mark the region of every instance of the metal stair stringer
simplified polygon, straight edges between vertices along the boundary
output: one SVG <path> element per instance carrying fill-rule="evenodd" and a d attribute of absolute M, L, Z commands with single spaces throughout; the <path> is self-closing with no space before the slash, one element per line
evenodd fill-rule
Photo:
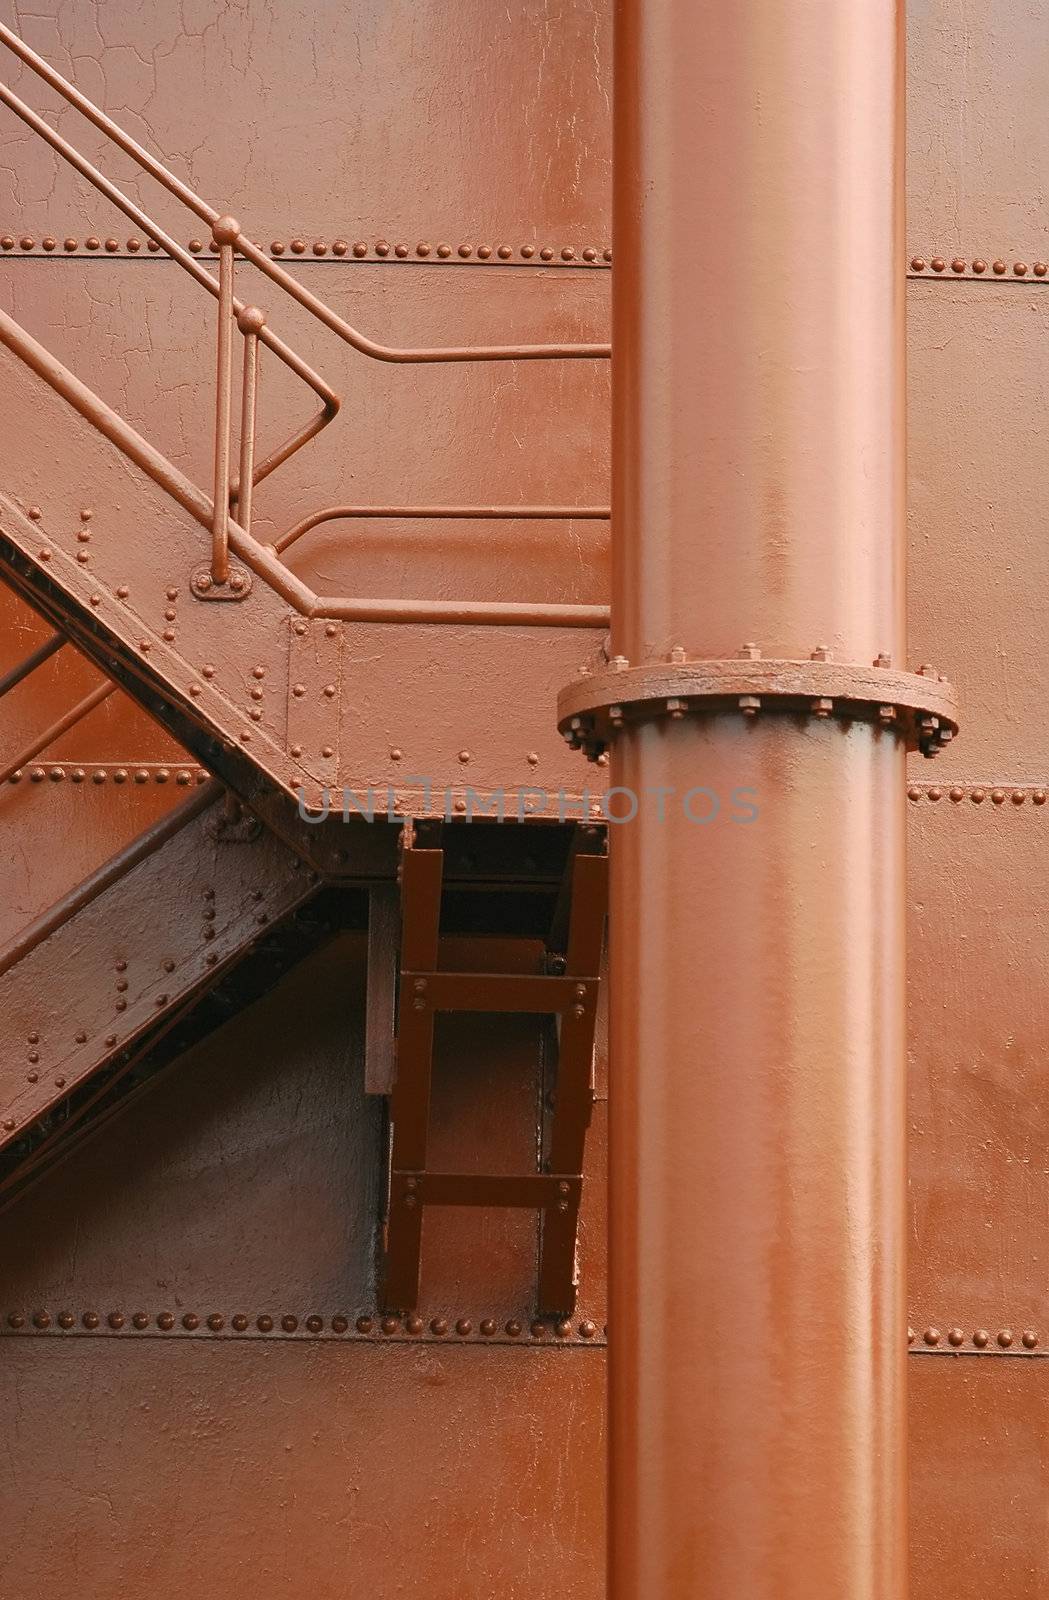
<path fill-rule="evenodd" d="M 9 318 L 0 312 L 0 366 L 5 392 L 5 427 L 0 433 L 0 573 L 31 605 L 69 629 L 79 646 L 210 768 L 252 805 L 263 791 L 300 792 L 315 805 L 338 770 L 343 624 L 302 615 L 273 585 L 241 564 L 221 601 L 207 598 L 207 537 L 198 517 L 186 510 L 204 497 L 125 422 L 97 401 L 106 428 L 85 419 L 64 394 L 84 391 L 82 385 Z M 40 440 L 63 454 L 61 482 L 52 479 Z M 182 504 L 150 475 L 153 460 L 165 482 L 181 483 Z M 270 575 L 287 592 L 297 581 L 273 560 Z"/>
<path fill-rule="evenodd" d="M 259 825 L 231 827 L 220 787 L 212 783 L 142 836 L 0 954 L 0 1150 L 29 1139 L 41 1121 L 104 1072 L 108 1065 L 204 995 L 282 921 L 317 895 L 321 880 L 290 850 Z"/>

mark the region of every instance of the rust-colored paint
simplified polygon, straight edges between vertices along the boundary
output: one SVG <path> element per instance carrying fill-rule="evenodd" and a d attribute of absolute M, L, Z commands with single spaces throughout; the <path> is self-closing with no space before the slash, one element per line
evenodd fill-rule
<path fill-rule="evenodd" d="M 380 988 L 366 1046 L 366 893 L 399 916 L 395 830 L 305 824 L 221 739 L 263 727 L 277 759 L 301 742 L 304 780 L 372 787 L 413 815 L 527 784 L 598 806 L 607 767 L 588 767 L 557 735 L 557 695 L 571 684 L 571 711 L 669 767 L 706 721 L 693 783 L 741 782 L 739 762 L 762 750 L 758 831 L 720 819 L 700 889 L 708 898 L 659 923 L 655 887 L 681 895 L 699 824 L 668 849 L 672 829 L 636 833 L 643 893 L 616 917 L 618 962 L 638 924 L 652 978 L 669 986 L 649 1060 L 689 1068 L 671 1133 L 724 1131 L 723 1187 L 680 1181 L 708 1145 L 680 1153 L 672 1246 L 705 1217 L 703 1253 L 667 1263 L 671 1295 L 619 1297 L 611 1339 L 708 1418 L 688 1441 L 677 1478 L 647 1483 L 669 1515 L 702 1501 L 707 1549 L 738 1508 L 742 1561 L 775 1544 L 781 1591 L 871 1596 L 869 1566 L 850 1586 L 832 1565 L 854 1548 L 861 1519 L 838 1513 L 876 1410 L 830 1436 L 821 1462 L 845 1462 L 824 1495 L 818 1469 L 799 1474 L 815 1401 L 840 1418 L 840 1384 L 870 1375 L 870 1312 L 832 1264 L 841 1260 L 831 1134 L 843 1128 L 842 1084 L 819 1052 L 865 1062 L 873 1021 L 864 973 L 899 921 L 899 732 L 920 743 L 920 719 L 864 700 L 851 660 L 952 730 L 952 698 L 930 678 L 903 683 L 906 665 L 948 668 L 963 706 L 961 739 L 908 762 L 909 1312 L 880 1376 L 888 1385 L 909 1330 L 912 1600 L 1045 1600 L 1044 414 L 1049 230 L 1040 95 L 1049 40 L 1039 0 L 911 0 L 906 244 L 886 249 L 884 187 L 839 167 L 849 198 L 831 229 L 814 176 L 867 125 L 862 95 L 882 56 L 836 54 L 822 80 L 822 123 L 810 121 L 804 71 L 819 53 L 809 7 L 794 10 L 788 49 L 773 17 L 730 8 L 689 20 L 721 71 L 719 98 L 743 67 L 774 126 L 784 92 L 797 94 L 789 135 L 756 175 L 762 142 L 744 141 L 745 108 L 708 158 L 708 128 L 693 141 L 685 171 L 711 203 L 697 221 L 687 207 L 615 247 L 618 291 L 669 311 L 642 327 L 668 341 L 669 375 L 698 301 L 718 356 L 652 445 L 681 440 L 665 483 L 722 437 L 702 504 L 673 504 L 632 531 L 645 536 L 644 583 L 621 575 L 628 624 L 659 664 L 641 687 L 675 703 L 661 732 L 646 731 L 642 696 L 616 736 L 603 649 L 609 596 L 607 360 L 454 363 L 371 360 L 339 327 L 392 351 L 606 346 L 612 285 L 610 0 L 298 0 L 222 10 L 44 1 L 0 18 L 208 205 L 202 214 L 155 184 L 16 62 L 10 90 L 123 189 L 138 212 L 121 211 L 5 107 L 0 124 L 0 309 L 171 467 L 191 505 L 179 509 L 49 388 L 4 358 L 0 492 L 25 515 L 26 549 L 130 589 L 116 654 L 100 651 L 85 608 L 57 615 L 53 590 L 0 591 L 0 769 L 64 720 L 111 676 L 120 686 L 0 785 L 0 944 L 26 953 L 0 1033 L 4 1078 L 18 1095 L 30 1087 L 28 1009 L 92 1054 L 77 1095 L 53 1085 L 29 1133 L 5 1131 L 4 1176 L 23 1138 L 54 1138 L 0 1197 L 0 1386 L 9 1472 L 0 1486 L 0 1590 L 240 1594 L 246 1582 L 272 1593 L 604 1594 L 605 1019 L 600 1015 L 579 1217 L 579 1302 L 571 1318 L 536 1320 L 537 1217 L 527 1210 L 429 1209 L 416 1314 L 390 1318 L 377 1302 L 386 1176 L 382 1096 L 394 1064 L 393 994 Z M 435 1172 L 531 1173 L 556 1091 L 547 1022 L 534 1016 L 449 1014 L 434 1033 L 430 1142 Z M 127 1050 L 106 1046 L 116 917 L 80 940 L 90 888 L 134 904 L 135 966 L 167 981 L 213 942 L 192 939 L 194 873 L 213 864 L 223 883 L 246 882 L 248 861 L 297 857 L 323 880 L 298 915 L 255 927 L 246 908 L 241 958 L 176 997 Z M 503 608 L 487 624 L 347 621 L 301 634 L 272 627 L 266 580 L 232 549 L 248 598 L 222 606 L 189 601 L 211 573 L 220 259 L 211 224 L 236 217 L 267 265 L 236 251 L 228 499 L 264 570 L 305 595 Z M 869 383 L 834 385 L 881 314 L 887 284 L 907 285 L 909 328 L 908 648 L 884 642 L 897 500 L 872 525 L 873 582 L 844 588 L 861 539 L 846 428 L 885 413 Z M 562 864 L 549 828 L 476 832 L 456 849 L 441 966 L 500 974 L 542 946 Z M 716 658 L 744 698 L 781 688 L 812 700 L 810 720 L 701 718 L 682 708 L 728 680 L 685 658 Z M 209 772 L 238 791 L 267 832 L 225 800 L 214 804 L 217 837 L 185 864 L 190 825 L 173 808 L 198 796 Z M 797 1230 L 770 1235 L 781 1266 L 769 1301 L 745 1292 L 763 1219 L 781 1218 L 792 1192 Z M 508 605 L 567 609 L 590 628 L 490 626 Z M 805 1182 L 749 1208 L 743 1194 L 804 1156 Z M 67 621 L 74 637 L 27 677 L 9 676 Z M 679 1062 L 678 1037 L 697 1016 L 717 1015 L 699 1051 Z M 785 427 L 791 389 L 771 396 L 759 343 L 786 384 L 810 383 Z M 853 694 L 847 735 L 814 703 Z M 48 985 L 41 935 L 62 949 L 62 980 Z M 693 631 L 680 639 L 651 624 L 677 607 Z M 796 1134 L 771 1147 L 755 1135 L 777 1118 Z M 740 1470 L 764 1417 L 770 1451 Z M 777 205 L 779 172 L 798 157 L 799 180 Z M 301 300 L 266 271 L 275 264 L 307 291 Z M 669 5 L 628 9 L 655 28 Z M 787 1422 L 800 1456 L 775 1455 Z M 844 335 L 832 358 L 821 341 L 834 324 Z"/>

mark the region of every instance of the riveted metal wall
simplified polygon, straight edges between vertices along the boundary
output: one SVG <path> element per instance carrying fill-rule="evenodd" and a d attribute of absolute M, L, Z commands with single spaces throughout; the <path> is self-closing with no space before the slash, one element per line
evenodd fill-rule
<path fill-rule="evenodd" d="M 556 1594 L 596 1600 L 604 1588 L 605 1075 L 602 1051 L 580 1235 L 580 1302 L 569 1324 L 530 1324 L 537 1247 L 532 1214 L 440 1212 L 428 1237 L 419 1315 L 385 1317 L 374 1294 L 383 1133 L 377 1101 L 364 1093 L 364 935 L 350 930 L 312 952 L 268 994 L 180 1053 L 89 1142 L 70 1151 L 0 1213 L 0 1392 L 7 1468 L 0 1483 L 2 1592 L 240 1592 L 246 1581 L 273 1594 L 425 1591 L 440 1600 Z M 1049 245 L 1042 87 L 1049 64 L 1049 23 L 1038 0 L 910 0 L 907 284 L 909 313 L 910 659 L 947 667 L 965 703 L 964 735 L 929 768 L 910 758 L 909 865 L 911 1595 L 1046 1600 L 1046 1235 L 1049 1207 L 1049 1091 L 1043 963 L 1049 792 L 1044 704 L 1046 334 Z M 4 5 L 0 15 L 343 314 L 377 337 L 424 342 L 606 339 L 610 314 L 611 5 L 584 3 L 331 4 L 72 6 L 41 0 L 30 17 Z M 608 370 L 588 363 L 408 369 L 363 364 L 292 307 L 286 332 L 347 397 L 338 425 L 257 491 L 258 536 L 274 537 L 319 503 L 600 503 L 608 500 Z M 213 324 L 176 267 L 7 118 L 0 130 L 0 304 L 199 482 L 210 472 Z M 196 759 L 119 693 L 45 751 L 1 790 L 0 936 L 6 943 L 202 780 Z M 491 639 L 385 640 L 355 624 L 349 654 L 361 670 L 370 770 L 385 781 L 391 759 L 457 760 L 469 724 L 472 769 L 543 784 L 535 743 L 553 734 L 555 689 L 601 646 L 599 629 L 522 662 L 522 704 L 477 708 Z M 328 524 L 304 538 L 294 566 L 319 591 L 584 603 L 608 599 L 608 534 L 602 522 L 432 523 Z M 450 1020 L 436 1055 L 434 1139 L 465 1163 L 482 1147 L 511 1171 L 534 1139 L 544 1046 L 536 1024 L 509 1017 L 480 1039 Z M 67 649 L 4 700 L 3 760 L 97 685 L 100 673 Z M 0 592 L 0 670 L 45 637 L 46 625 L 7 590 Z M 56 450 L 37 463 L 41 482 L 90 510 Z M 696 242 L 726 272 L 762 243 L 753 237 Z M 817 1348 L 854 1341 L 858 1328 L 830 1313 L 804 1330 Z M 745 1342 L 746 1318 L 727 1304 L 702 1338 Z M 20 1014 L 3 1070 L 38 1071 Z M 155 212 L 202 259 L 214 253 L 160 198 Z M 861 254 L 824 284 L 835 295 L 875 268 Z M 263 395 L 279 412 L 301 402 L 272 368 Z M 93 953 L 115 1005 L 123 953 Z M 58 125 L 99 157 L 103 144 L 65 112 Z M 829 264 L 799 255 L 780 270 L 818 276 Z M 126 169 L 127 187 L 152 208 L 155 196 Z M 245 296 L 266 297 L 245 268 Z"/>

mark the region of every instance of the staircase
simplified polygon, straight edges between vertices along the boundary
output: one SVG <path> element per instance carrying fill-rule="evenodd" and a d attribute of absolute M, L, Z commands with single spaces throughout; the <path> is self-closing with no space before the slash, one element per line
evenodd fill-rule
<path fill-rule="evenodd" d="M 422 1203 L 529 1206 L 543 1214 L 542 1309 L 562 1313 L 575 1303 L 575 1248 L 604 918 L 605 835 L 559 820 L 561 858 L 552 887 L 557 925 L 538 945 L 540 967 L 470 974 L 439 971 L 441 892 L 458 879 L 508 883 L 507 915 L 517 917 L 526 825 L 484 829 L 483 866 L 469 863 L 449 832 L 440 849 L 420 850 L 393 828 L 369 826 L 372 815 L 447 819 L 542 770 L 545 785 L 576 794 L 579 770 L 556 733 L 553 690 L 597 650 L 608 617 L 604 606 L 503 600 L 319 597 L 281 558 L 311 528 L 343 518 L 602 519 L 606 508 L 541 506 L 315 506 L 271 545 L 251 535 L 254 489 L 336 418 L 340 397 L 235 292 L 236 261 L 243 259 L 362 357 L 396 364 L 607 359 L 607 345 L 397 348 L 362 335 L 251 243 L 234 218 L 218 215 L 3 25 L 0 42 L 211 228 L 219 266 L 216 278 L 3 83 L 0 99 L 217 300 L 214 479 L 207 491 L 190 480 L 11 317 L 0 312 L 0 366 L 5 426 L 0 432 L 0 576 L 107 676 L 92 704 L 117 684 L 213 776 L 213 782 L 97 872 L 0 955 L 0 1202 L 84 1129 L 164 1035 L 175 1029 L 270 935 L 334 882 L 372 885 L 372 935 L 386 917 L 369 966 L 369 1042 L 378 1092 L 395 1094 L 386 1300 L 411 1309 L 418 1295 Z M 432 1011 L 541 1011 L 561 1019 L 561 1080 L 546 1172 L 480 1182 L 425 1171 Z M 255 459 L 259 369 L 263 354 L 284 364 L 319 399 L 321 408 L 261 462 Z M 390 705 L 419 731 L 411 775 L 402 774 Z M 427 857 L 438 862 L 435 894 L 418 896 Z M 234 344 L 243 347 L 239 405 L 234 404 Z M 512 706 L 512 741 L 491 739 Z M 53 478 L 47 457 L 59 440 L 64 470 Z M 454 729 L 442 713 L 451 692 L 459 693 Z M 482 745 L 488 752 L 466 782 L 465 766 Z M 403 924 L 402 975 L 391 965 Z M 395 1043 L 393 992 L 402 993 Z"/>

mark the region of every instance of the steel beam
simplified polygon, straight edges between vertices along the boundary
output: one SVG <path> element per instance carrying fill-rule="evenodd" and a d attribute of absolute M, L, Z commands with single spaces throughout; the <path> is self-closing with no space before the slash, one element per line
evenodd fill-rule
<path fill-rule="evenodd" d="M 857 717 L 822 691 L 807 708 L 768 705 L 757 691 L 729 707 L 668 699 L 665 714 L 627 718 L 613 740 L 613 781 L 640 798 L 635 820 L 613 828 L 610 1589 L 612 1600 L 899 1600 L 906 1594 L 904 1415 L 904 735 L 888 716 Z M 889 0 L 743 0 L 728 6 L 681 0 L 619 0 L 616 11 L 614 284 L 613 649 L 624 668 L 703 659 L 903 664 L 904 364 L 901 257 L 902 7 Z M 757 820 L 733 821 L 732 791 L 750 789 Z M 719 798 L 716 818 L 707 798 L 682 802 L 699 785 Z"/>

